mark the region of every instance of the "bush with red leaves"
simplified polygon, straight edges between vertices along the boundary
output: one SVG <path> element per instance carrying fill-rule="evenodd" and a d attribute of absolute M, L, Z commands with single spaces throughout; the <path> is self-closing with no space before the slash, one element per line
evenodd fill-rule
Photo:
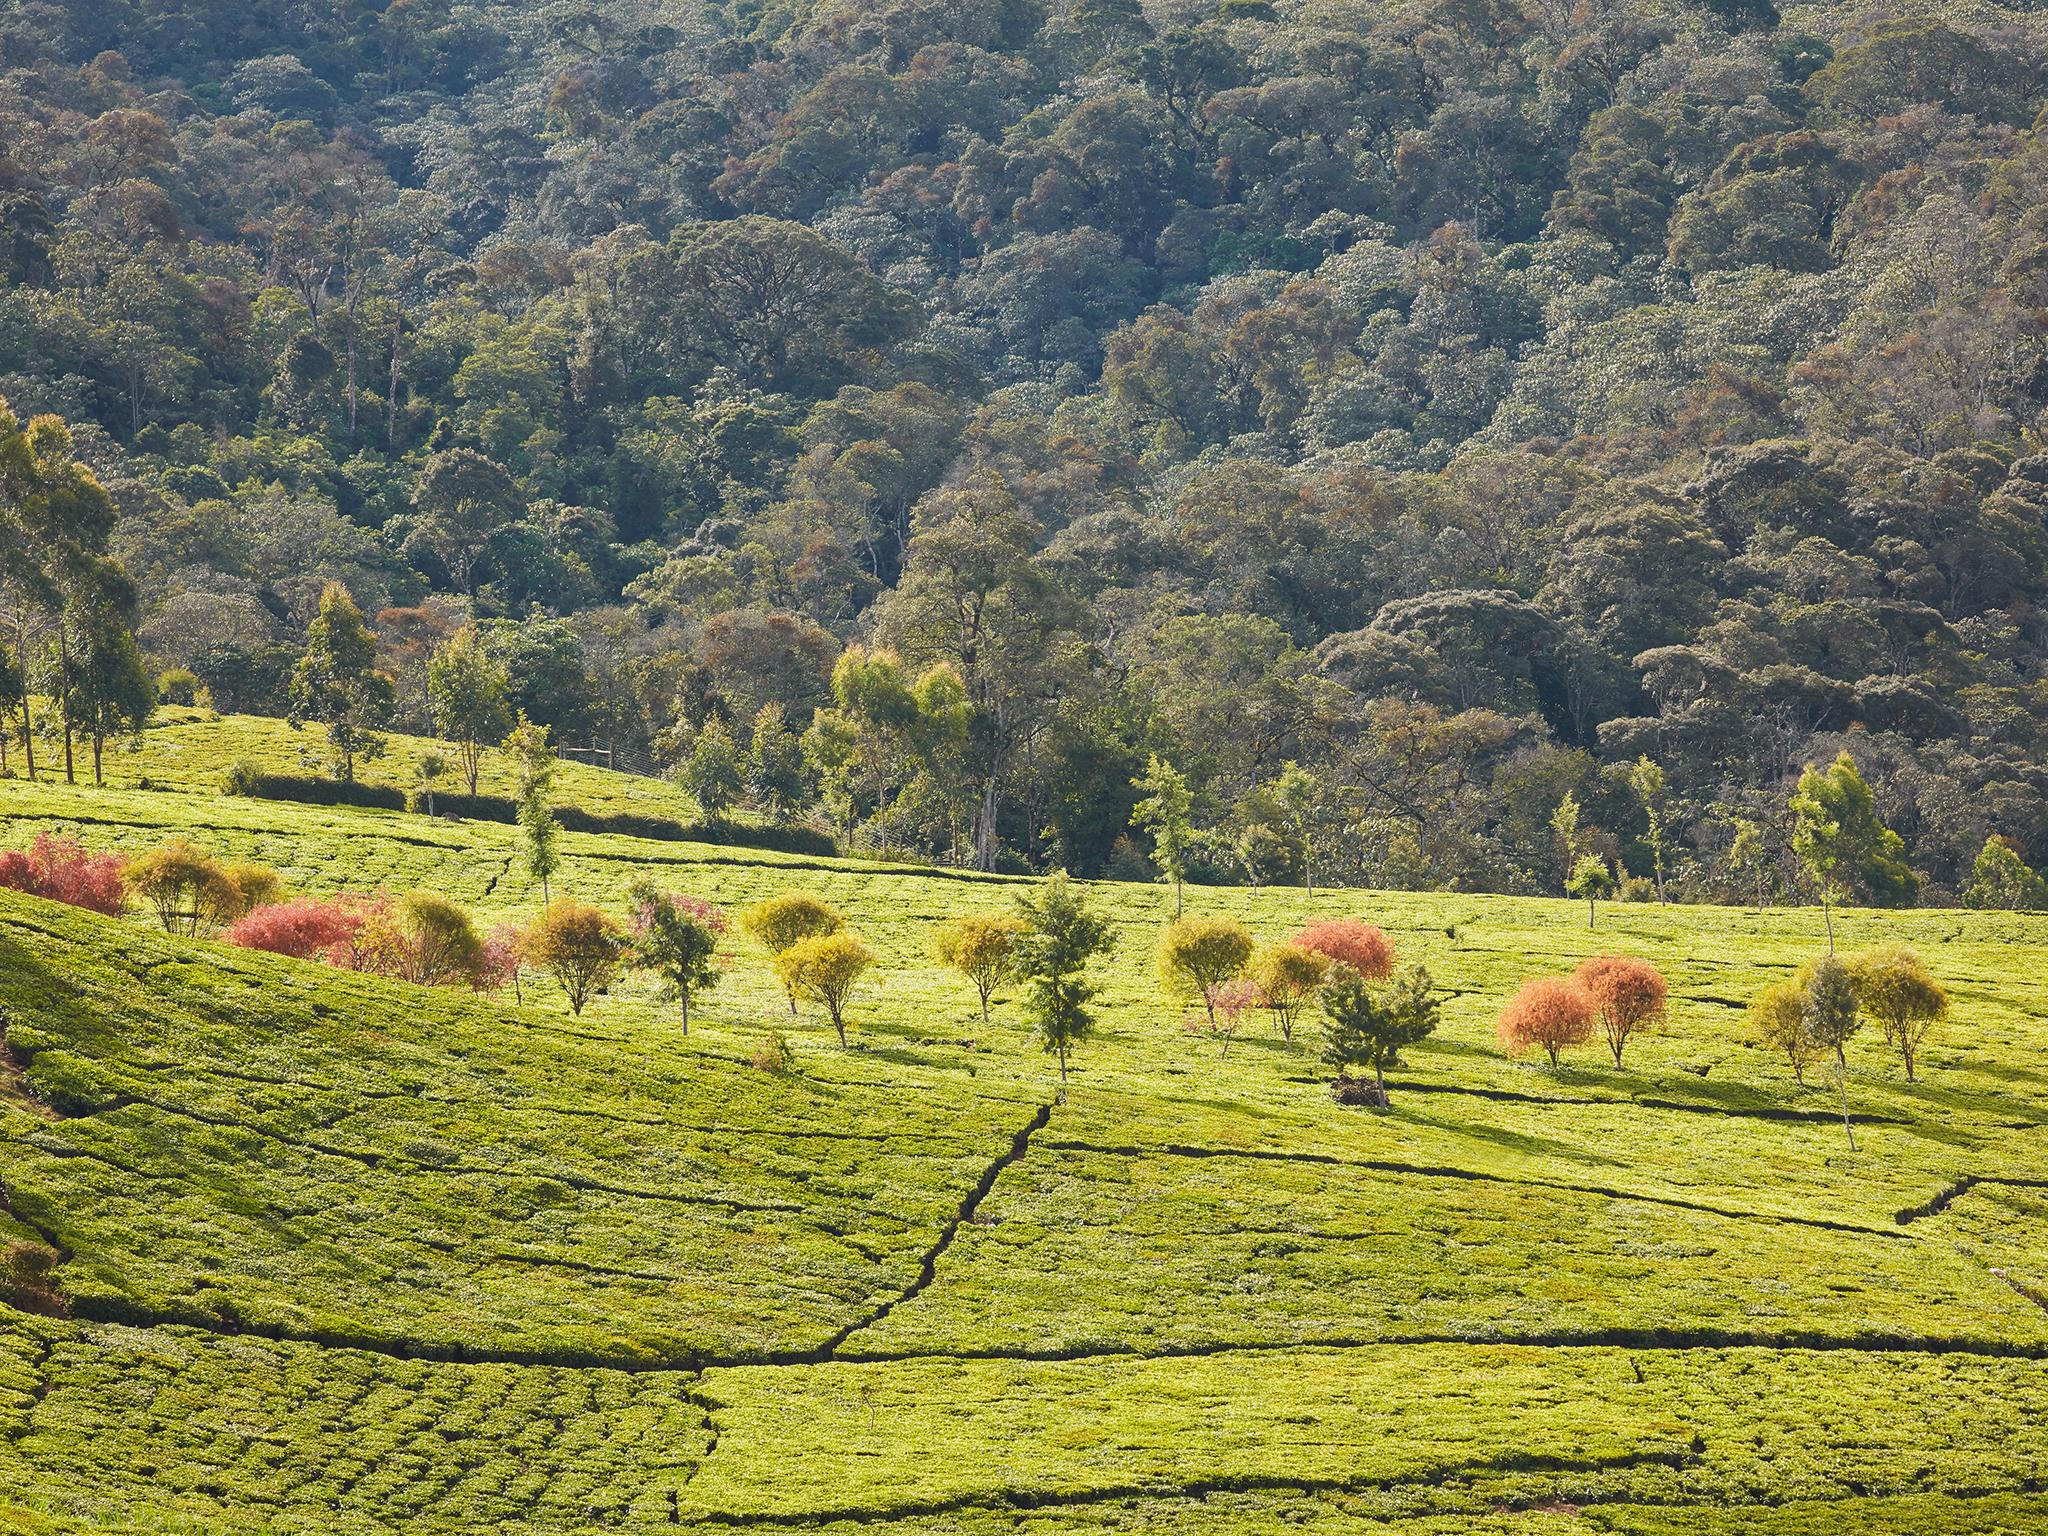
<path fill-rule="evenodd" d="M 344 964 L 340 957 L 350 955 L 368 914 L 367 904 L 360 898 L 344 896 L 324 899 L 307 897 L 257 908 L 233 924 L 223 935 L 228 943 L 300 959 L 322 959 Z"/>
<path fill-rule="evenodd" d="M 1332 961 L 1347 965 L 1368 980 L 1383 980 L 1391 974 L 1396 958 L 1395 946 L 1378 926 L 1354 918 L 1321 920 L 1306 926 L 1290 941 L 1298 948 L 1322 955 Z"/>
<path fill-rule="evenodd" d="M 1573 980 L 1591 999 L 1617 1067 L 1621 1066 L 1625 1044 L 1632 1034 L 1656 1027 L 1665 1017 L 1668 992 L 1667 983 L 1655 966 L 1633 957 L 1606 955 L 1589 958 L 1578 967 Z"/>
<path fill-rule="evenodd" d="M 1560 1051 L 1592 1039 L 1597 1011 L 1594 1000 L 1575 982 L 1553 978 L 1540 978 L 1526 983 L 1502 1010 L 1497 1023 L 1498 1036 L 1510 1055 L 1519 1055 L 1533 1048 L 1542 1048 L 1555 1068 Z"/>
<path fill-rule="evenodd" d="M 117 915 L 125 909 L 126 893 L 120 877 L 126 858 L 115 854 L 91 854 L 75 839 L 45 833 L 38 834 L 28 852 L 13 850 L 0 854 L 0 887 L 20 891 L 108 915 Z"/>

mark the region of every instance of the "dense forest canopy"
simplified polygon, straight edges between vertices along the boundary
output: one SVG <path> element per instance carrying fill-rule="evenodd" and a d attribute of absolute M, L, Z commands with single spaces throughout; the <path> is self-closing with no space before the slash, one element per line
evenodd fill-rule
<path fill-rule="evenodd" d="M 1787 798 L 1803 767 L 1850 750 L 1913 866 L 1843 890 L 1869 900 L 1956 897 L 1989 836 L 2048 860 L 2048 329 L 2048 22 L 2017 8 L 1522 0 L 753 0 L 11 1 L 0 12 L 0 390 L 20 418 L 55 412 L 110 495 L 138 638 L 153 668 L 190 668 L 220 708 L 283 714 L 324 587 L 339 580 L 373 623 L 398 725 L 428 726 L 427 663 L 464 625 L 507 673 L 515 709 L 626 762 L 739 764 L 768 810 L 819 812 L 865 844 L 991 866 L 1144 873 L 1156 849 L 1130 822 L 1155 759 L 1186 780 L 1195 874 L 1550 891 L 1589 850 L 1690 896 L 1747 896 L 1790 867 Z M 10 582 L 9 670 L 52 666 L 41 597 Z"/>

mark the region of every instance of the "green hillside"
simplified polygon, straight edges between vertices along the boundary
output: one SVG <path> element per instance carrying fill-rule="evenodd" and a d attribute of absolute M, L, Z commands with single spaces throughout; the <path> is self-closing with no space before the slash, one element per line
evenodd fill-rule
<path fill-rule="evenodd" d="M 1221 1053 L 1159 995 L 1151 952 L 1173 896 L 1161 886 L 1091 885 L 1118 947 L 1096 970 L 1105 1016 L 1064 1091 L 1004 992 L 984 1028 L 970 987 L 928 958 L 940 918 L 1008 905 L 1020 882 L 572 832 L 558 885 L 618 913 L 636 874 L 731 908 L 797 885 L 836 901 L 881 958 L 853 998 L 851 1050 L 810 1009 L 793 1021 L 761 950 L 741 936 L 687 1036 L 644 981 L 624 982 L 579 1017 L 529 979 L 522 1004 L 376 980 L 0 893 L 0 1239 L 55 1247 L 64 1318 L 0 1307 L 0 1531 L 429 1532 L 752 1527 L 979 1533 L 1230 1531 L 1588 1533 L 2023 1532 L 2048 1528 L 2048 1135 L 2047 918 L 1937 911 L 1838 914 L 1844 946 L 1891 938 L 1916 945 L 1957 1001 L 1911 1085 L 1871 1027 L 1850 1048 L 1851 1154 L 1826 1074 L 1804 1086 L 1746 1036 L 1745 1000 L 1818 950 L 1819 912 L 1606 905 L 1502 897 L 1189 888 L 1189 906 L 1279 938 L 1313 916 L 1367 915 L 1445 991 L 1444 1026 L 1394 1074 L 1388 1114 L 1333 1105 L 1308 1026 L 1289 1047 L 1258 1021 Z M 69 829 L 94 848 L 144 848 L 180 833 L 216 853 L 271 861 L 296 891 L 437 888 L 496 921 L 536 909 L 508 826 L 224 798 L 152 765 L 152 790 L 0 782 L 0 847 Z M 1555 1071 L 1502 1055 L 1491 1022 L 1516 985 L 1605 950 L 1653 958 L 1672 982 L 1672 1020 L 1613 1069 L 1590 1047 Z M 794 1043 L 795 1071 L 752 1064 L 770 1030 Z"/>

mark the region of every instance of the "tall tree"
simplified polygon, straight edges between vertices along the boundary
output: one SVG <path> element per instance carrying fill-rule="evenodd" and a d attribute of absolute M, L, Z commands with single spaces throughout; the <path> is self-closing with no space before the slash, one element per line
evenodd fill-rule
<path fill-rule="evenodd" d="M 550 882 L 560 865 L 559 840 L 561 827 L 553 811 L 553 787 L 558 765 L 547 728 L 526 719 L 522 713 L 503 744 L 515 764 L 517 818 L 521 834 L 522 848 L 530 874 L 539 883 L 544 910 L 550 906 Z"/>
<path fill-rule="evenodd" d="M 475 627 L 464 625 L 429 661 L 427 676 L 428 706 L 437 734 L 455 745 L 470 796 L 476 796 L 483 753 L 488 745 L 502 739 L 513 724 L 508 703 L 506 670 L 482 647 Z"/>
<path fill-rule="evenodd" d="M 1817 1050 L 1834 1058 L 1845 1133 L 1852 1153 L 1857 1149 L 1846 1094 L 1846 1044 L 1861 1025 L 1860 1009 L 1851 969 L 1831 954 L 1812 967 L 1807 977 L 1801 1015 L 1803 1032 Z"/>
<path fill-rule="evenodd" d="M 1072 600 L 1033 553 L 1039 530 L 998 475 L 983 471 L 964 485 L 931 494 L 916 507 L 901 580 L 880 607 L 877 633 L 913 664 L 947 663 L 958 674 L 968 702 L 966 767 L 974 799 L 974 867 L 994 869 L 1005 791 L 1019 758 L 1046 729 L 1057 700 L 1075 676 Z"/>
<path fill-rule="evenodd" d="M 59 702 L 67 727 L 67 779 L 70 775 L 68 739 L 73 727 L 83 731 L 91 745 L 94 784 L 104 783 L 104 748 L 109 737 L 142 730 L 155 704 L 155 685 L 131 627 L 133 588 L 115 570 L 97 592 L 75 599 L 65 614 L 65 678 Z"/>
<path fill-rule="evenodd" d="M 1660 904 L 1666 899 L 1665 872 L 1666 810 L 1665 799 L 1668 780 L 1664 768 L 1644 754 L 1629 769 L 1630 786 L 1645 816 L 1647 839 L 1651 849 L 1654 880 Z"/>
<path fill-rule="evenodd" d="M 103 600 L 108 594 L 108 572 L 102 561 L 116 520 L 112 501 L 89 469 L 77 459 L 70 430 L 54 415 L 39 415 L 24 425 L 0 398 L 0 584 L 13 610 L 24 755 L 28 774 L 35 778 L 31 664 L 38 633 L 71 602 Z"/>
<path fill-rule="evenodd" d="M 357 760 L 379 756 L 385 745 L 375 728 L 383 723 L 396 692 L 391 679 L 377 668 L 377 643 L 345 585 L 332 581 L 323 589 L 317 614 L 309 626 L 306 647 L 292 676 L 291 695 L 295 715 L 325 723 L 336 774 L 345 783 L 354 783 Z"/>
<path fill-rule="evenodd" d="M 644 877 L 633 884 L 629 892 L 634 912 L 632 961 L 655 974 L 665 991 L 679 1003 L 681 1032 L 687 1035 L 693 998 L 718 984 L 722 974 L 715 963 L 718 941 L 729 925 L 725 914 L 710 903 L 665 892 Z"/>
<path fill-rule="evenodd" d="M 1909 904 L 1919 882 L 1905 861 L 1904 842 L 1879 819 L 1873 796 L 1849 753 L 1844 750 L 1826 770 L 1807 764 L 1790 801 L 1793 849 L 1823 905 L 1830 956 L 1835 952 L 1832 907 L 1855 894 L 1885 907 Z"/>
<path fill-rule="evenodd" d="M 1371 982 L 1341 961 L 1332 965 L 1318 995 L 1326 1020 L 1322 1059 L 1347 1074 L 1352 1067 L 1372 1068 L 1378 1105 L 1383 1108 L 1388 1104 L 1384 1072 L 1387 1067 L 1400 1065 L 1400 1050 L 1433 1034 L 1439 1021 L 1440 1008 L 1428 970 L 1416 964 L 1405 968 L 1384 985 Z"/>
<path fill-rule="evenodd" d="M 1062 1084 L 1066 1083 L 1068 1055 L 1090 1032 L 1094 1021 L 1090 1006 L 1097 993 L 1085 978 L 1088 963 L 1111 948 L 1113 935 L 1106 920 L 1088 908 L 1081 894 L 1063 872 L 1048 878 L 1035 894 L 1019 895 L 1018 908 L 1026 929 L 1017 946 L 1017 971 L 1027 984 L 1025 1012 L 1047 1052 L 1058 1056 Z"/>
<path fill-rule="evenodd" d="M 1155 754 L 1149 756 L 1146 773 L 1132 781 L 1132 786 L 1143 794 L 1132 812 L 1132 825 L 1150 834 L 1153 844 L 1153 858 L 1162 876 L 1173 883 L 1175 897 L 1175 918 L 1180 919 L 1183 909 L 1182 891 L 1193 840 L 1192 808 L 1194 800 L 1185 778 L 1168 762 Z"/>

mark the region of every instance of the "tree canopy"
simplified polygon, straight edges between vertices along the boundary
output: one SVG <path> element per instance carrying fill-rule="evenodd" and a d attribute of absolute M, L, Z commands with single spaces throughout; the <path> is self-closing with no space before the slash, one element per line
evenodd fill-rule
<path fill-rule="evenodd" d="M 697 0 L 600 16 L 492 1 L 393 13 L 175 0 L 146 14 L 44 6 L 10 33 L 0 75 L 0 683 L 11 703 L 0 752 L 44 753 L 37 711 L 99 748 L 142 715 L 151 674 L 189 675 L 219 707 L 325 720 L 343 778 L 384 727 L 439 731 L 467 754 L 502 733 L 487 657 L 513 714 L 635 767 L 699 770 L 711 808 L 828 820 L 859 849 L 1001 871 L 1153 878 L 1211 880 L 1552 892 L 1588 857 L 1672 900 L 1748 898 L 1773 887 L 1854 902 L 2033 900 L 2019 871 L 2048 868 L 2048 336 L 2038 250 L 2048 178 L 2041 33 L 1998 7 L 1891 17 L 1746 4 L 1283 6 L 724 6 Z M 1808 829 L 1839 825 L 1825 889 L 1796 882 L 1786 801 L 1848 750 L 1862 784 L 1818 783 Z M 1582 839 L 1561 866 L 1547 816 L 1569 793 Z M 465 629 L 456 670 L 424 668 Z M 337 587 L 362 621 L 342 646 Z"/>

